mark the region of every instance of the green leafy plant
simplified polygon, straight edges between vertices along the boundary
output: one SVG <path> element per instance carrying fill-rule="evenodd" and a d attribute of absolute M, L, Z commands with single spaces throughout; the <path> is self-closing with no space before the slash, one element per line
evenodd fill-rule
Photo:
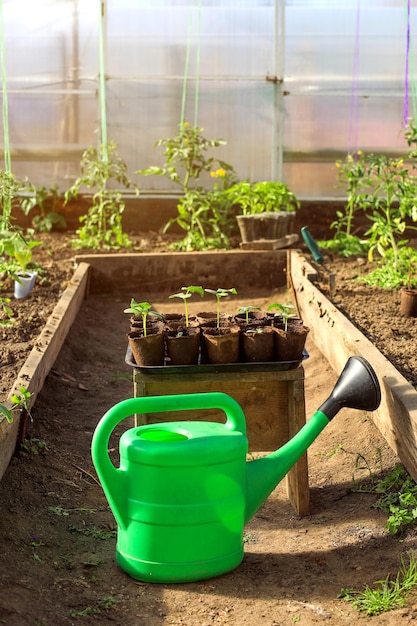
<path fill-rule="evenodd" d="M 150 315 L 159 318 L 163 318 L 162 314 L 152 310 L 152 305 L 147 302 L 142 302 L 140 303 L 136 302 L 134 298 L 132 298 L 129 308 L 124 309 L 124 313 L 129 313 L 138 316 L 142 318 L 144 336 L 147 336 L 147 319 L 148 315 Z"/>
<path fill-rule="evenodd" d="M 125 206 L 121 191 L 110 187 L 111 183 L 121 185 L 126 189 L 133 188 L 138 195 L 138 188 L 128 178 L 126 164 L 118 154 L 115 142 L 110 142 L 105 146 L 99 148 L 89 147 L 83 154 L 81 162 L 81 175 L 65 193 L 65 202 L 78 196 L 82 187 L 95 190 L 92 197 L 92 204 L 87 213 L 79 218 L 82 225 L 76 232 L 79 237 L 73 240 L 73 248 L 85 247 L 95 249 L 118 249 L 132 246 L 129 237 L 123 232 L 122 223 L 122 216 Z"/>
<path fill-rule="evenodd" d="M 249 313 L 252 311 L 256 310 L 261 311 L 260 307 L 258 307 L 251 305 L 246 305 L 248 306 L 243 306 L 238 309 L 238 314 L 240 314 L 245 315 L 245 320 L 247 325 L 249 322 Z"/>
<path fill-rule="evenodd" d="M 295 307 L 293 305 L 289 304 L 275 303 L 271 303 L 267 309 L 268 311 L 277 310 L 279 311 L 279 315 L 282 317 L 284 324 L 284 330 L 287 331 L 288 329 L 288 319 L 291 318 L 296 317 L 295 311 Z"/>
<path fill-rule="evenodd" d="M 236 179 L 233 167 L 224 161 L 208 155 L 209 150 L 225 145 L 226 141 L 219 139 L 206 139 L 203 135 L 203 129 L 185 122 L 179 125 L 177 134 L 174 138 L 161 139 L 156 142 L 155 146 L 164 148 L 163 155 L 165 161 L 162 166 L 153 166 L 137 171 L 138 174 L 163 176 L 176 185 L 182 195 L 177 205 L 178 215 L 167 222 L 164 228 L 164 233 L 175 223 L 186 233 L 183 240 L 173 245 L 176 250 L 203 250 L 215 248 L 227 248 L 229 244 L 227 233 L 229 229 L 231 203 L 223 193 Z M 201 183 L 202 175 L 208 172 L 216 181 L 211 190 L 206 190 Z"/>
<path fill-rule="evenodd" d="M 407 565 L 401 557 L 401 566 L 394 579 L 390 579 L 389 575 L 384 579 L 374 583 L 375 587 L 372 588 L 367 585 L 363 590 L 357 591 L 350 589 L 342 589 L 338 597 L 351 602 L 354 609 L 369 616 L 375 616 L 388 611 L 403 607 L 409 594 L 417 586 L 417 562 L 413 554 L 409 553 L 409 563 Z"/>
<path fill-rule="evenodd" d="M 190 286 L 186 287 L 181 287 L 181 292 L 174 294 L 170 295 L 169 298 L 179 298 L 183 300 L 185 315 L 186 327 L 190 326 L 189 325 L 189 317 L 187 300 L 191 297 L 193 293 L 198 293 L 202 298 L 204 295 L 204 289 L 200 286 Z"/>
<path fill-rule="evenodd" d="M 55 228 L 62 229 L 66 228 L 66 221 L 63 215 L 59 214 L 56 210 L 63 195 L 59 192 L 58 185 L 54 185 L 53 187 L 49 188 L 42 186 L 33 187 L 32 192 L 28 196 L 24 197 L 21 204 L 21 208 L 25 215 L 29 215 L 34 210 L 38 212 L 32 217 L 32 222 L 35 229 L 42 232 L 49 232 Z"/>
<path fill-rule="evenodd" d="M 217 324 L 217 328 L 221 327 L 220 326 L 220 303 L 221 299 L 230 295 L 237 295 L 237 292 L 235 288 L 227 289 L 221 288 L 216 289 L 218 290 L 208 289 L 204 289 L 205 292 L 212 294 L 216 297 L 216 302 Z"/>
<path fill-rule="evenodd" d="M 375 492 L 380 494 L 379 500 L 375 503 L 374 507 L 381 510 L 389 515 L 386 526 L 391 534 L 402 534 L 409 526 L 414 526 L 417 520 L 417 486 L 415 482 L 402 465 L 396 464 L 391 473 L 375 485 Z"/>
<path fill-rule="evenodd" d="M 238 182 L 228 189 L 227 194 L 233 204 L 237 204 L 241 207 L 243 215 L 258 214 L 264 212 L 269 212 L 284 211 L 291 212 L 295 211 L 300 207 L 300 203 L 293 192 L 289 190 L 288 186 L 282 182 L 276 181 L 251 182 L 247 180 Z"/>
<path fill-rule="evenodd" d="M 18 392 L 12 395 L 11 400 L 11 404 L 0 403 L 0 416 L 3 416 L 9 423 L 13 423 L 13 411 L 19 408 L 25 410 L 29 414 L 29 401 L 32 395 L 24 386 L 21 386 Z"/>
<path fill-rule="evenodd" d="M 404 245 L 398 248 L 396 259 L 392 250 L 387 250 L 384 257 L 377 262 L 377 267 L 366 275 L 360 276 L 355 280 L 365 283 L 370 286 L 375 286 L 384 289 L 397 289 L 406 285 L 409 289 L 417 286 L 417 250 L 408 246 Z"/>
<path fill-rule="evenodd" d="M 337 213 L 337 219 L 333 224 L 337 234 L 352 235 L 352 226 L 354 213 L 361 208 L 371 222 L 371 226 L 365 233 L 368 249 L 368 255 L 371 261 L 376 250 L 383 259 L 388 250 L 392 250 L 394 267 L 397 267 L 399 246 L 407 242 L 401 241 L 406 228 L 417 229 L 409 223 L 417 221 L 417 179 L 412 160 L 416 155 L 415 144 L 417 136 L 414 123 L 411 122 L 405 133 L 409 149 L 404 158 L 397 159 L 383 155 L 365 154 L 361 151 L 347 156 L 344 163 L 338 162 L 340 180 L 347 185 L 348 199 L 345 211 Z"/>
<path fill-rule="evenodd" d="M 82 610 L 75 610 L 71 611 L 71 617 L 87 617 L 91 615 L 99 615 L 105 610 L 110 608 L 119 602 L 112 596 L 108 596 L 108 597 L 97 601 L 94 605 L 88 606 Z"/>

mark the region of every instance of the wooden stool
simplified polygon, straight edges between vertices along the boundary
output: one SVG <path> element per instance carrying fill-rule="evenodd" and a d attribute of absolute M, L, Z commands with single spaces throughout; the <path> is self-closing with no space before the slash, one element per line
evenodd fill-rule
<path fill-rule="evenodd" d="M 302 366 L 288 370 L 277 369 L 277 364 L 252 364 L 246 368 L 243 364 L 215 367 L 202 367 L 204 366 L 145 368 L 135 367 L 133 376 L 135 397 L 155 395 L 166 395 L 217 391 L 229 394 L 240 404 L 246 417 L 249 452 L 268 452 L 277 449 L 287 442 L 306 423 L 304 384 L 304 370 Z M 287 493 L 294 510 L 301 516 L 309 514 L 309 494 L 307 454 L 304 454 L 286 476 Z M 137 415 L 135 421 L 137 425 L 159 422 L 198 419 L 204 421 L 224 421 L 224 412 L 214 409 L 193 411 L 177 411 L 173 413 L 154 413 L 150 415 Z"/>

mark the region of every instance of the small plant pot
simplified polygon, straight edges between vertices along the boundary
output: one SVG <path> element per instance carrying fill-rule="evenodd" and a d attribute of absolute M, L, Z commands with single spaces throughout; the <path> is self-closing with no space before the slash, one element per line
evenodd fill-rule
<path fill-rule="evenodd" d="M 193 365 L 198 363 L 200 351 L 200 327 L 180 327 L 175 330 L 167 330 L 165 334 L 167 353 L 171 365 Z"/>
<path fill-rule="evenodd" d="M 210 327 L 217 327 L 217 314 L 214 310 L 214 312 L 203 312 L 197 313 L 196 318 L 197 322 L 201 328 Z M 225 327 L 230 326 L 231 321 L 230 317 L 229 317 L 224 314 L 220 314 L 220 326 Z"/>
<path fill-rule="evenodd" d="M 303 352 L 309 330 L 310 329 L 300 324 L 286 330 L 274 327 L 274 345 L 275 359 L 278 361 L 293 361 L 302 360 Z"/>
<path fill-rule="evenodd" d="M 413 289 L 403 288 L 400 293 L 400 314 L 407 317 L 417 317 L 417 289 Z"/>
<path fill-rule="evenodd" d="M 232 325 L 228 327 L 212 328 L 203 328 L 203 339 L 206 352 L 209 363 L 216 364 L 235 363 L 239 361 L 239 353 L 240 331 L 238 325 Z"/>
<path fill-rule="evenodd" d="M 34 287 L 36 279 L 37 272 L 32 272 L 29 271 L 25 272 L 17 273 L 18 279 L 15 280 L 14 287 L 14 297 L 17 299 L 21 299 L 27 297 L 32 291 Z"/>
<path fill-rule="evenodd" d="M 243 331 L 248 327 L 259 327 L 266 326 L 270 324 L 268 317 L 261 311 L 250 311 L 248 314 L 248 322 L 246 322 L 246 315 L 245 313 L 234 315 L 234 321 Z"/>
<path fill-rule="evenodd" d="M 241 338 L 242 354 L 244 362 L 269 362 L 273 361 L 275 352 L 274 349 L 274 329 L 270 326 L 265 326 L 246 330 L 241 333 Z"/>
<path fill-rule="evenodd" d="M 144 335 L 143 329 L 139 329 L 132 332 L 128 333 L 128 338 L 136 364 L 139 366 L 160 366 L 164 365 L 165 350 L 164 337 L 164 333 L 162 330 L 151 328 L 147 328 L 147 336 Z"/>

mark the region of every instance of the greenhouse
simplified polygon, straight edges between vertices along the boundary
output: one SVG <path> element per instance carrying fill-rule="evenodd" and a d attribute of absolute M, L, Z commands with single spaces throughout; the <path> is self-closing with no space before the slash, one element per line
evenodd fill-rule
<path fill-rule="evenodd" d="M 388 625 L 415 622 L 417 583 L 417 67 L 417 7 L 409 0 L 53 0 L 0 0 L 0 205 L 0 622 L 11 625 L 240 626 L 335 623 L 348 626 L 357 620 Z"/>

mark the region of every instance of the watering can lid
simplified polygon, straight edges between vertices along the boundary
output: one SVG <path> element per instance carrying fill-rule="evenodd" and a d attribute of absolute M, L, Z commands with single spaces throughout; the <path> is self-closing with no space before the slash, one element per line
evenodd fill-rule
<path fill-rule="evenodd" d="M 152 463 L 157 459 L 162 459 L 163 465 L 173 465 L 177 466 L 179 461 L 184 465 L 200 465 L 207 462 L 214 463 L 230 462 L 234 458 L 245 458 L 248 447 L 246 435 L 240 431 L 227 428 L 225 424 L 216 422 L 187 421 L 143 425 L 126 431 L 122 436 L 120 442 L 120 452 L 122 456 L 136 462 L 145 464 Z"/>

